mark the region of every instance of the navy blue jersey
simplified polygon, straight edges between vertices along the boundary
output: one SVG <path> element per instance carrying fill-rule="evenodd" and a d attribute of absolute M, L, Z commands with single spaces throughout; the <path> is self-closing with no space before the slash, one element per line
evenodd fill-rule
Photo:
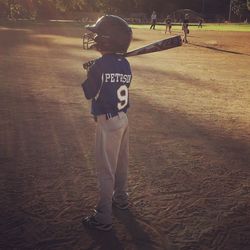
<path fill-rule="evenodd" d="M 166 24 L 169 25 L 171 25 L 171 19 L 169 18 L 166 19 Z"/>
<path fill-rule="evenodd" d="M 88 99 L 92 99 L 92 109 L 91 113 L 96 116 L 98 115 L 111 113 L 113 114 L 122 111 L 126 112 L 129 106 L 129 93 L 128 88 L 129 88 L 132 77 L 131 69 L 128 61 L 123 57 L 119 55 L 113 54 L 107 54 L 96 60 L 94 64 L 90 68 L 87 75 L 87 79 L 83 83 L 82 85 L 85 96 Z"/>

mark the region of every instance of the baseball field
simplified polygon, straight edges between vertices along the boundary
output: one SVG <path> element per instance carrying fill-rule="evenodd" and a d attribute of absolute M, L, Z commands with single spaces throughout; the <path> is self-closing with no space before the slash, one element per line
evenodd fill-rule
<path fill-rule="evenodd" d="M 175 49 L 129 58 L 133 72 L 133 81 L 131 87 L 129 118 L 130 126 L 129 210 L 124 212 L 114 210 L 114 230 L 105 233 L 88 230 L 81 225 L 81 220 L 95 206 L 98 196 L 94 157 L 95 123 L 90 115 L 90 103 L 84 99 L 81 84 L 87 75 L 81 64 L 100 55 L 94 50 L 83 51 L 81 37 L 84 32 L 83 25 L 74 23 L 16 22 L 0 24 L 0 222 L 0 249 L 7 250 L 18 249 L 48 249 L 155 250 L 195 250 L 202 249 L 245 250 L 250 249 L 250 42 L 250 31 L 223 31 L 203 29 L 190 29 L 189 43 Z M 146 26 L 133 28 L 134 37 L 130 50 L 169 36 L 162 28 L 151 30 Z M 173 34 L 180 34 L 181 30 L 173 28 Z"/>

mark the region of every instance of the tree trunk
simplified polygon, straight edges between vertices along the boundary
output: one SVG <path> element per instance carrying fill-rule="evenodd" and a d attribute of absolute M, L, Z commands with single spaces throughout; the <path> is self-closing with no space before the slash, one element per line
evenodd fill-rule
<path fill-rule="evenodd" d="M 205 11 L 205 0 L 202 0 L 202 12 L 204 15 Z"/>
<path fill-rule="evenodd" d="M 11 0 L 8 0 L 8 15 L 9 19 L 12 19 L 12 5 Z"/>
<path fill-rule="evenodd" d="M 229 21 L 231 21 L 231 17 L 232 9 L 232 0 L 230 0 L 229 13 Z"/>

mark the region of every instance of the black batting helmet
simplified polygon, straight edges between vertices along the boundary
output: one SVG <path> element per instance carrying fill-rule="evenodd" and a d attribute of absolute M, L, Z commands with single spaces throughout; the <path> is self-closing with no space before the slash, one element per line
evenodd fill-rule
<path fill-rule="evenodd" d="M 98 19 L 96 23 L 93 25 L 89 25 L 85 26 L 87 30 L 88 30 L 96 34 L 93 38 L 94 42 L 95 42 L 94 46 L 100 51 L 109 51 L 117 53 L 126 53 L 132 39 L 132 31 L 125 20 L 117 16 L 113 15 L 105 15 Z"/>

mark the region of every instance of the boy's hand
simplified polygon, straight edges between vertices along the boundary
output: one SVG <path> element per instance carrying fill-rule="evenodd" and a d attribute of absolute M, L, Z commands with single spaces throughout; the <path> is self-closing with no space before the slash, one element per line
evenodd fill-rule
<path fill-rule="evenodd" d="M 94 64 L 95 60 L 92 60 L 83 64 L 83 68 L 88 71 L 90 67 Z"/>

